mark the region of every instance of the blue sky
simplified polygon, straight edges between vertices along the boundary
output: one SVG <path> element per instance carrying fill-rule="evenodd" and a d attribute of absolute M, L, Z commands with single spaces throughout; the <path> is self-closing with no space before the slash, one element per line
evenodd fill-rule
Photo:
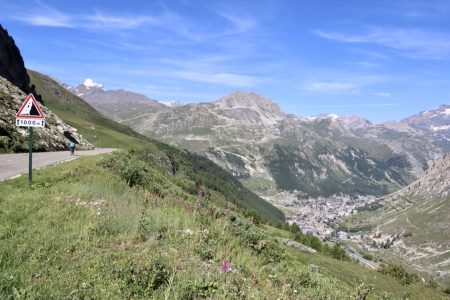
<path fill-rule="evenodd" d="M 213 101 L 233 91 L 254 91 L 277 102 L 284 112 L 299 115 L 314 115 L 324 113 L 335 113 L 341 115 L 359 115 L 376 122 L 401 118 L 450 102 L 450 1 L 360 1 L 242 0 L 114 1 L 49 1 L 0 0 L 0 22 L 14 38 L 22 53 L 27 67 L 45 73 L 73 86 L 89 77 L 111 89 L 122 88 L 141 93 L 158 100 L 178 100 L 185 103 Z"/>

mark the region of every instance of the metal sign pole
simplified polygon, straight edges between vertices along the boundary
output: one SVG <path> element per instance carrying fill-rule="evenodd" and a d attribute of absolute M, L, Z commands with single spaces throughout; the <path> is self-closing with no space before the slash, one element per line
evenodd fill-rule
<path fill-rule="evenodd" d="M 29 127 L 29 183 L 30 187 L 32 183 L 32 134 L 33 132 L 32 127 Z"/>
<path fill-rule="evenodd" d="M 45 128 L 45 117 L 38 103 L 34 97 L 33 94 L 29 94 L 17 113 L 16 116 L 16 126 L 29 128 L 29 173 L 29 186 L 33 185 L 32 184 L 32 147 L 33 131 L 32 127 L 38 127 Z"/>

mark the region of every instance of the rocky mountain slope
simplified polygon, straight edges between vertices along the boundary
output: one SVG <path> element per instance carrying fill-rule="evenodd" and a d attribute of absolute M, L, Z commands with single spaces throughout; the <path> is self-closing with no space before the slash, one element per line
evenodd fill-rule
<path fill-rule="evenodd" d="M 389 122 L 384 124 L 386 127 L 402 133 L 407 133 L 411 135 L 426 136 L 431 145 L 440 149 L 445 153 L 450 152 L 450 105 L 444 104 L 435 109 L 424 111 L 416 115 L 410 117 L 399 122 Z"/>
<path fill-rule="evenodd" d="M 309 123 L 314 127 L 319 128 L 323 134 L 329 134 L 330 132 L 340 139 L 347 143 L 355 142 L 355 137 L 370 140 L 388 146 L 394 153 L 402 155 L 407 158 L 407 163 L 410 165 L 411 173 L 418 177 L 423 176 L 425 171 L 429 168 L 428 162 L 435 160 L 450 149 L 441 135 L 436 134 L 431 130 L 425 130 L 412 127 L 407 122 L 408 119 L 398 122 L 393 121 L 382 124 L 374 124 L 369 121 L 356 116 L 345 117 L 332 116 L 303 117 L 302 120 Z M 444 123 L 450 125 L 450 120 L 443 120 Z M 450 129 L 441 133 L 450 133 Z"/>
<path fill-rule="evenodd" d="M 18 87 L 24 92 L 28 94 L 33 93 L 38 101 L 42 102 L 42 99 L 35 93 L 34 88 L 30 86 L 30 80 L 25 68 L 23 59 L 18 48 L 15 43 L 14 40 L 8 33 L 0 24 L 0 76 L 6 79 Z"/>
<path fill-rule="evenodd" d="M 16 152 L 27 151 L 28 147 L 28 130 L 24 127 L 16 127 L 15 122 L 15 116 L 20 107 L 27 96 L 24 92 L 4 78 L 0 76 L 0 152 Z M 46 107 L 41 104 L 41 107 L 46 118 L 46 124 L 45 128 L 35 128 L 33 138 L 33 149 L 37 151 L 66 150 L 68 142 L 72 141 L 78 144 L 78 149 L 92 149 L 93 145 L 88 142 L 78 133 L 76 129 L 66 124 L 57 116 Z"/>
<path fill-rule="evenodd" d="M 144 95 L 135 93 L 121 89 L 117 90 L 108 90 L 104 88 L 102 84 L 97 83 L 88 78 L 81 84 L 75 87 L 69 87 L 68 89 L 76 95 L 82 98 L 106 116 L 112 116 L 117 120 L 121 120 L 130 114 L 136 115 L 137 114 L 158 108 L 164 107 L 165 105 L 155 100 L 150 99 Z"/>
<path fill-rule="evenodd" d="M 358 119 L 341 124 L 341 119 L 334 117 L 301 118 L 284 114 L 274 102 L 254 93 L 235 92 L 213 103 L 190 104 L 177 107 L 156 107 L 137 114 L 129 110 L 116 119 L 151 137 L 201 153 L 239 177 L 248 186 L 259 193 L 270 194 L 280 190 L 290 190 L 301 196 L 313 196 L 339 194 L 362 194 L 383 195 L 393 191 L 406 184 L 415 178 L 406 154 L 395 152 L 383 143 L 349 132 L 351 124 L 365 125 Z M 113 114 L 108 115 L 114 118 Z"/>
<path fill-rule="evenodd" d="M 352 226 L 362 228 L 371 228 L 371 232 L 365 234 L 372 237 L 366 242 L 373 250 L 381 252 L 385 257 L 389 257 L 393 260 L 401 260 L 406 264 L 440 278 L 444 281 L 450 279 L 450 243 L 449 239 L 450 225 L 450 153 L 430 164 L 430 168 L 423 177 L 398 191 L 383 198 L 368 207 L 351 220 Z"/>
<path fill-rule="evenodd" d="M 0 24 L 0 152 L 14 152 L 27 151 L 28 147 L 28 133 L 27 128 L 15 126 L 15 116 L 17 112 L 29 93 L 33 93 L 38 101 L 42 101 L 41 96 L 36 93 L 34 86 L 30 86 L 30 78 L 25 68 L 23 59 L 13 39 Z M 77 144 L 79 149 L 90 149 L 94 146 L 88 142 L 78 133 L 76 129 L 66 124 L 57 116 L 45 106 L 41 104 L 44 113 L 46 117 L 46 124 L 45 128 L 38 128 L 34 129 L 33 149 L 38 151 L 62 150 L 67 149 L 67 145 L 71 140 Z"/>

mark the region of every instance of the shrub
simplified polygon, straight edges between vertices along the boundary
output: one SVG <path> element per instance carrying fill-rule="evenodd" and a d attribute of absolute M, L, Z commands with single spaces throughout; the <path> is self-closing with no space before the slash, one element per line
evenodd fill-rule
<path fill-rule="evenodd" d="M 443 289 L 443 292 L 449 295 L 450 295 L 450 285 L 449 285 Z"/>
<path fill-rule="evenodd" d="M 418 275 L 417 274 L 408 272 L 402 265 L 387 263 L 389 264 L 380 264 L 378 271 L 384 274 L 387 274 L 393 277 L 398 279 L 401 283 L 405 285 L 409 285 L 418 282 L 420 279 Z"/>
<path fill-rule="evenodd" d="M 357 295 L 356 299 L 359 300 L 365 300 L 374 289 L 373 285 L 365 283 L 364 281 L 360 281 L 357 287 Z"/>
<path fill-rule="evenodd" d="M 149 265 L 140 266 L 133 262 L 129 262 L 127 265 L 121 268 L 117 267 L 114 270 L 115 275 L 121 282 L 120 288 L 127 298 L 142 297 L 150 297 L 155 290 L 168 283 L 172 272 L 167 260 L 160 256 L 159 256 Z"/>
<path fill-rule="evenodd" d="M 367 260 L 368 260 L 372 261 L 374 257 L 370 254 L 364 254 L 362 257 Z"/>
<path fill-rule="evenodd" d="M 193 279 L 195 280 L 184 282 L 182 285 L 176 299 L 184 299 L 188 300 L 201 299 L 209 299 L 217 290 L 219 285 L 215 282 L 210 282 L 212 281 Z"/>
<path fill-rule="evenodd" d="M 168 227 L 166 223 L 160 220 L 156 220 L 148 215 L 142 215 L 142 216 L 139 222 L 138 231 L 138 239 L 144 242 L 147 241 L 150 237 L 154 236 L 155 240 L 160 240 L 165 237 L 168 230 Z"/>
<path fill-rule="evenodd" d="M 334 258 L 340 260 L 348 260 L 348 257 L 344 249 L 337 243 L 335 243 L 330 249 L 330 255 Z"/>
<path fill-rule="evenodd" d="M 433 278 L 429 278 L 426 283 L 427 286 L 431 288 L 436 289 L 440 286 L 439 285 Z"/>

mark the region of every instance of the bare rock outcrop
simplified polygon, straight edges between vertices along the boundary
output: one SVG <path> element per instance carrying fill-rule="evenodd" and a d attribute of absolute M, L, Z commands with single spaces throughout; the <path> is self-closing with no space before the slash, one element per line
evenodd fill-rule
<path fill-rule="evenodd" d="M 4 78 L 0 76 L 0 152 L 20 152 L 27 151 L 28 147 L 28 132 L 26 127 L 16 127 L 15 122 L 15 115 L 28 95 L 15 85 Z M 63 150 L 67 149 L 67 144 L 71 142 L 77 143 L 77 149 L 92 149 L 95 147 L 87 141 L 78 133 L 76 129 L 66 124 L 56 115 L 41 103 L 41 107 L 46 118 L 46 123 L 45 128 L 34 128 L 33 150 L 38 151 L 50 151 Z"/>
<path fill-rule="evenodd" d="M 7 79 L 10 82 L 19 88 L 19 89 L 28 94 L 33 93 L 38 101 L 42 103 L 41 97 L 35 92 L 33 87 L 30 87 L 30 79 L 25 67 L 23 59 L 20 52 L 13 39 L 4 28 L 0 24 L 0 76 Z"/>

